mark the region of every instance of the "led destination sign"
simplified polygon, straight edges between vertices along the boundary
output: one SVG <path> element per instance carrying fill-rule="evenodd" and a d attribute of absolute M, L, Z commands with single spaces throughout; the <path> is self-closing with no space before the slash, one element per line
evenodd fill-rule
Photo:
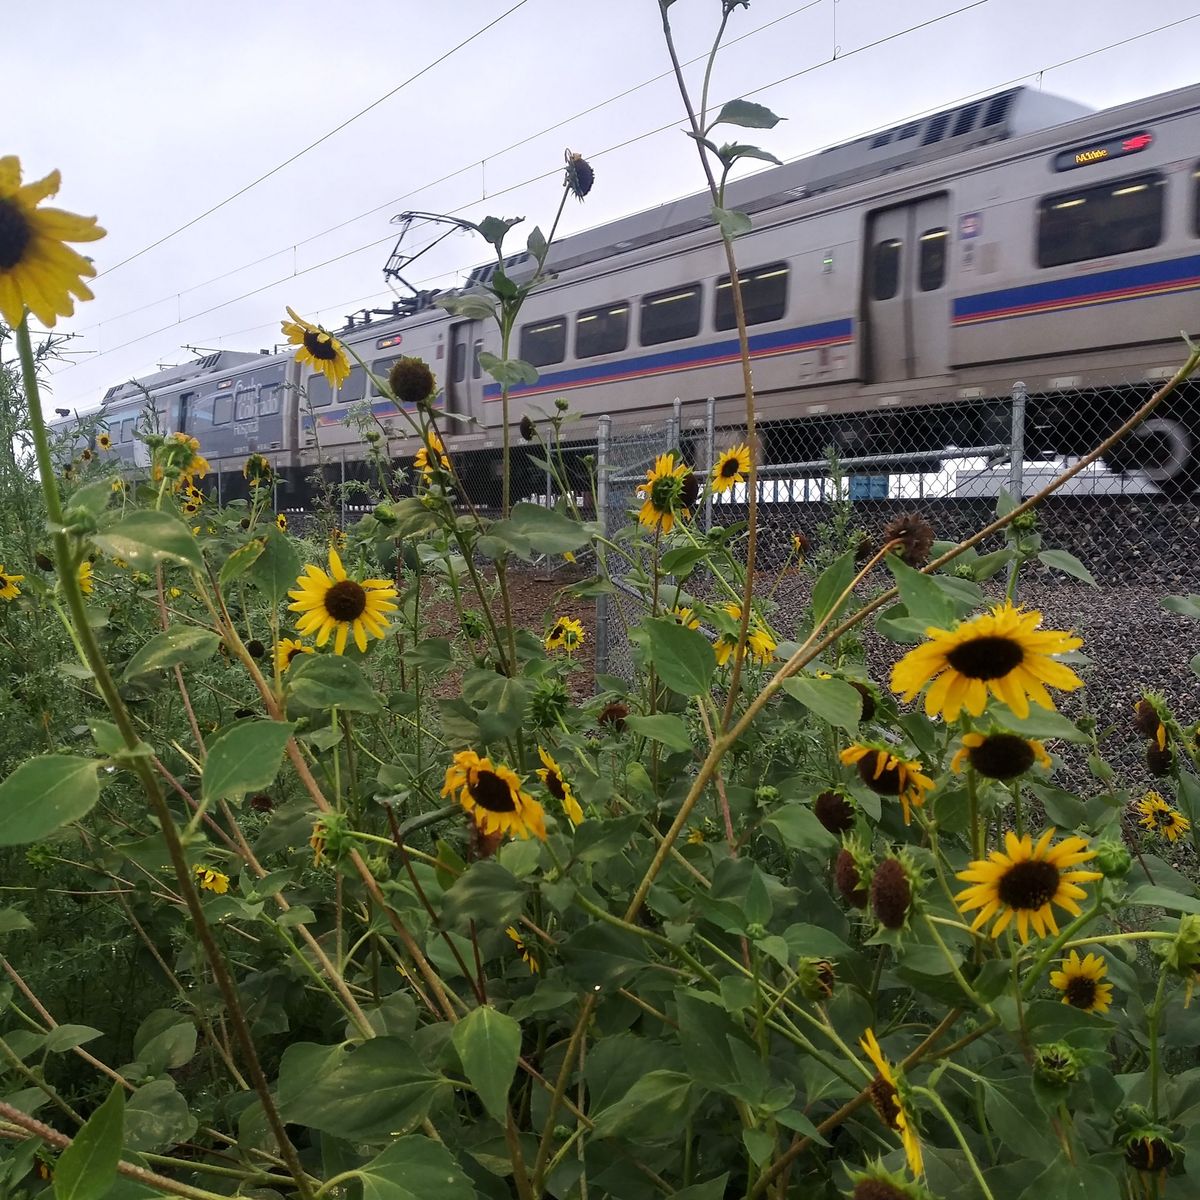
<path fill-rule="evenodd" d="M 1054 171 L 1060 172 L 1124 157 L 1147 149 L 1153 142 L 1153 134 L 1143 131 L 1134 134 L 1124 135 L 1092 143 L 1059 153 L 1053 160 Z"/>

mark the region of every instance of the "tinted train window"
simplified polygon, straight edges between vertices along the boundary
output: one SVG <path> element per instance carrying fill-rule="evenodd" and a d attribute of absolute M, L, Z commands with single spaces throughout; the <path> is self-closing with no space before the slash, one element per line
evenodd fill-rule
<path fill-rule="evenodd" d="M 701 290 L 699 283 L 643 297 L 641 304 L 640 323 L 640 344 L 645 346 L 694 337 L 699 333 L 701 308 Z"/>
<path fill-rule="evenodd" d="M 193 407 L 190 422 L 194 428 L 202 425 L 211 425 L 213 421 L 213 398 L 209 396 L 199 401 Z"/>
<path fill-rule="evenodd" d="M 306 392 L 309 405 L 315 408 L 328 406 L 332 400 L 332 392 L 330 384 L 324 375 L 316 374 L 309 377 L 306 386 Z"/>
<path fill-rule="evenodd" d="M 229 423 L 232 414 L 233 404 L 233 397 L 228 391 L 215 396 L 214 403 L 213 425 L 218 426 Z"/>
<path fill-rule="evenodd" d="M 785 264 L 778 263 L 742 273 L 740 279 L 743 306 L 747 325 L 753 325 L 780 319 L 784 314 L 787 299 L 788 269 Z M 717 281 L 715 325 L 718 330 L 733 329 L 736 325 L 730 278 L 727 274 Z"/>
<path fill-rule="evenodd" d="M 1196 236 L 1200 237 L 1200 166 L 1194 172 L 1194 178 L 1196 182 L 1194 190 L 1194 231 Z"/>
<path fill-rule="evenodd" d="M 127 443 L 133 441 L 133 434 L 135 418 L 126 418 L 121 421 L 120 438 L 120 442 Z"/>
<path fill-rule="evenodd" d="M 364 396 L 366 378 L 365 373 L 361 365 L 355 365 L 350 371 L 348 376 L 339 389 L 338 396 L 339 403 L 350 403 L 362 400 Z"/>
<path fill-rule="evenodd" d="M 937 228 L 924 231 L 919 237 L 918 284 L 920 291 L 932 291 L 941 288 L 945 282 L 948 241 L 948 231 L 944 228 Z"/>
<path fill-rule="evenodd" d="M 1164 178 L 1156 173 L 1148 173 L 1044 197 L 1039 204 L 1037 259 L 1039 267 L 1050 267 L 1147 249 L 1158 244 L 1163 233 Z"/>
<path fill-rule="evenodd" d="M 876 244 L 873 250 L 871 267 L 872 283 L 871 293 L 874 300 L 884 300 L 894 297 L 898 292 L 901 246 L 900 239 L 887 239 Z"/>
<path fill-rule="evenodd" d="M 565 356 L 566 336 L 566 318 L 559 318 L 552 321 L 540 322 L 523 326 L 520 333 L 519 358 L 536 367 L 562 362 Z"/>
<path fill-rule="evenodd" d="M 258 403 L 258 416 L 269 416 L 278 413 L 281 407 L 282 384 L 276 383 L 262 387 Z"/>
<path fill-rule="evenodd" d="M 457 342 L 452 346 L 451 355 L 451 382 L 462 382 L 466 376 L 466 345 L 462 342 Z"/>
<path fill-rule="evenodd" d="M 479 356 L 483 350 L 483 340 L 476 340 L 474 344 L 472 362 L 472 377 L 475 379 L 480 379 L 482 374 L 482 369 Z"/>
<path fill-rule="evenodd" d="M 384 358 L 373 361 L 371 365 L 371 370 L 374 376 L 385 382 L 388 381 L 391 368 L 402 356 L 398 355 Z M 380 394 L 374 384 L 372 384 L 372 394 Z"/>
<path fill-rule="evenodd" d="M 243 421 L 254 419 L 256 411 L 256 392 L 254 388 L 238 389 L 235 396 L 234 413 L 234 420 Z"/>
<path fill-rule="evenodd" d="M 588 358 L 625 350 L 628 343 L 629 317 L 630 307 L 627 302 L 580 312 L 576 318 L 575 339 L 575 357 Z"/>

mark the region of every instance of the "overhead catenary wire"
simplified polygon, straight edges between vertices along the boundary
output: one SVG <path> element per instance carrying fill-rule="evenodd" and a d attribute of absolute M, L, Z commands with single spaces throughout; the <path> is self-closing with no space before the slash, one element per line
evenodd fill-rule
<path fill-rule="evenodd" d="M 494 27 L 526 4 L 529 0 L 518 0 L 514 5 L 393 88 L 278 164 L 214 205 L 100 273 L 99 278 L 109 275 L 176 237 L 234 201 L 304 156 L 401 91 Z"/>
<path fill-rule="evenodd" d="M 86 365 L 183 324 L 200 318 L 364 252 L 394 241 L 394 235 L 390 234 L 274 280 L 196 313 L 176 320 L 91 356 Z M 911 119 L 952 106 L 1110 51 L 1200 18 L 1199 12 L 1040 67 L 909 115 Z M 975 0 L 963 6 L 826 59 L 756 88 L 740 93 L 742 97 L 754 96 L 835 63 L 840 62 L 986 4 L 989 0 Z M 562 168 L 556 167 L 494 192 L 485 198 L 476 198 L 451 210 L 447 215 L 462 213 L 485 200 L 492 200 L 558 175 Z M 590 160 L 598 159 L 679 126 L 678 119 L 588 154 Z M 458 268 L 446 268 L 417 281 L 417 286 L 451 276 L 471 265 L 465 264 Z M 205 336 L 204 341 L 219 341 L 228 336 L 271 327 L 266 323 L 233 333 Z M 53 373 L 57 377 L 86 364 L 76 361 Z M 856 136 L 865 136 L 885 126 L 875 126 Z M 387 296 L 388 292 L 376 292 L 369 299 Z M 788 161 L 816 152 L 810 149 Z M 325 311 L 337 309 L 344 305 L 330 305 Z"/>

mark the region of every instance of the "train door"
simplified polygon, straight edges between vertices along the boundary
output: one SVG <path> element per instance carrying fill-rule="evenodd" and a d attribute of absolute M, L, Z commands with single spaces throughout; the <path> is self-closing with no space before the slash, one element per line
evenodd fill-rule
<path fill-rule="evenodd" d="M 192 407 L 195 395 L 195 391 L 189 391 L 181 394 L 178 401 L 177 420 L 176 430 L 190 435 L 192 431 L 190 427 L 192 420 Z"/>
<path fill-rule="evenodd" d="M 864 301 L 869 333 L 871 382 L 898 381 L 944 374 L 947 368 L 949 324 L 947 286 L 949 243 L 949 196 L 944 193 L 875 212 L 869 215 L 864 280 Z"/>
<path fill-rule="evenodd" d="M 445 388 L 445 406 L 447 411 L 470 417 L 479 411 L 479 397 L 481 390 L 481 372 L 477 358 L 479 347 L 474 338 L 475 322 L 456 322 L 451 326 L 449 339 L 450 345 L 447 360 Z"/>

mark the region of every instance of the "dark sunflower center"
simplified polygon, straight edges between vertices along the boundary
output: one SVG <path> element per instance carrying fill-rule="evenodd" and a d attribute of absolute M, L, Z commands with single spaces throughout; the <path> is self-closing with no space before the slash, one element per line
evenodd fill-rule
<path fill-rule="evenodd" d="M 563 782 L 556 770 L 551 769 L 547 771 L 546 786 L 551 795 L 561 802 L 565 799 L 565 790 Z"/>
<path fill-rule="evenodd" d="M 32 229 L 27 218 L 22 211 L 13 201 L 0 198 L 0 270 L 9 270 L 20 263 L 32 238 Z"/>
<path fill-rule="evenodd" d="M 305 331 L 303 338 L 304 348 L 317 360 L 330 361 L 336 359 L 336 351 L 331 340 L 324 339 L 317 333 L 313 331 Z"/>
<path fill-rule="evenodd" d="M 720 474 L 722 478 L 731 478 L 740 473 L 740 464 L 738 458 L 730 457 L 723 462 L 720 469 Z"/>
<path fill-rule="evenodd" d="M 858 768 L 860 776 L 871 789 L 882 795 L 898 796 L 903 789 L 905 781 L 904 773 L 899 766 L 886 767 L 876 775 L 879 759 L 883 757 L 882 752 L 874 751 L 859 761 Z"/>
<path fill-rule="evenodd" d="M 567 632 L 565 628 L 562 624 L 557 624 L 551 631 L 550 636 L 550 640 L 559 640 L 565 638 Z"/>
<path fill-rule="evenodd" d="M 1155 809 L 1152 814 L 1152 818 L 1156 827 L 1161 830 L 1162 829 L 1170 828 L 1174 823 L 1173 814 L 1170 809 Z"/>
<path fill-rule="evenodd" d="M 1009 638 L 996 636 L 985 636 L 972 639 L 956 647 L 948 653 L 947 660 L 956 671 L 967 677 L 986 681 L 1003 677 L 1022 663 L 1025 656 L 1021 646 Z"/>
<path fill-rule="evenodd" d="M 1052 864 L 1041 860 L 1029 860 L 1012 865 L 998 881 L 998 894 L 1003 903 L 1014 910 L 1037 910 L 1048 904 L 1057 892 L 1060 880 L 1059 869 Z"/>
<path fill-rule="evenodd" d="M 474 801 L 481 807 L 491 812 L 514 812 L 516 807 L 511 788 L 507 783 L 493 772 L 484 769 L 477 772 L 474 780 L 468 787 Z"/>
<path fill-rule="evenodd" d="M 290 664 L 295 657 L 303 652 L 303 648 L 299 646 L 293 646 L 288 649 L 286 661 Z"/>
<path fill-rule="evenodd" d="M 972 766 L 982 774 L 992 779 L 1007 780 L 1022 774 L 1032 766 L 1035 756 L 1033 747 L 1024 739 L 1015 735 L 1002 733 L 988 736 L 982 744 L 970 750 L 969 756 Z"/>
<path fill-rule="evenodd" d="M 672 511 L 680 493 L 680 480 L 674 476 L 664 476 L 655 480 L 651 487 L 650 498 L 652 505 L 656 511 L 663 513 Z"/>
<path fill-rule="evenodd" d="M 852 1200 L 907 1200 L 906 1195 L 897 1186 L 886 1180 L 877 1179 L 869 1177 L 859 1180 L 852 1195 Z"/>
<path fill-rule="evenodd" d="M 347 579 L 336 583 L 325 593 L 324 606 L 329 615 L 338 621 L 348 622 L 357 619 L 366 610 L 367 596 L 362 586 L 355 581 Z"/>
<path fill-rule="evenodd" d="M 1090 977 L 1076 976 L 1071 978 L 1065 990 L 1065 996 L 1068 1004 L 1079 1009 L 1088 1010 L 1092 1008 L 1095 1002 L 1097 993 L 1097 982 Z"/>
<path fill-rule="evenodd" d="M 871 1100 L 882 1121 L 894 1130 L 899 1128 L 897 1117 L 901 1111 L 897 1098 L 896 1088 L 881 1077 L 877 1077 L 868 1088 Z"/>

